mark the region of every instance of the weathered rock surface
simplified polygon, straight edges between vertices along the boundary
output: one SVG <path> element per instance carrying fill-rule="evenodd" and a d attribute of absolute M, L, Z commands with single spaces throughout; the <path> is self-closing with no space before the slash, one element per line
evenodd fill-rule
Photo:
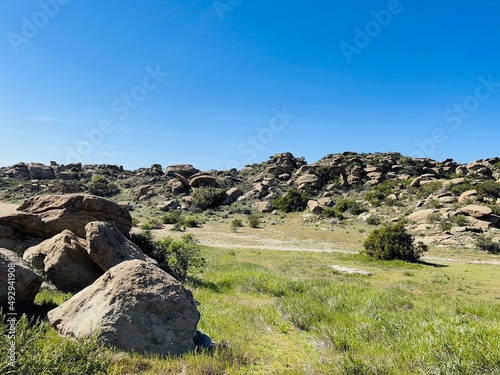
<path fill-rule="evenodd" d="M 102 222 L 92 222 L 87 224 L 85 228 L 87 243 L 87 252 L 91 259 L 104 271 L 106 271 L 122 262 L 135 259 L 156 264 L 156 262 L 144 254 L 140 248 L 128 239 L 110 223 Z"/>
<path fill-rule="evenodd" d="M 41 286 L 43 279 L 31 269 L 28 263 L 11 250 L 0 248 L 0 306 L 8 306 L 9 286 L 14 286 L 14 294 L 10 295 L 15 297 L 15 306 L 18 307 L 32 303 Z M 10 275 L 15 277 L 9 277 L 9 268 L 13 267 L 15 271 Z M 9 279 L 14 280 L 14 284 L 9 284 Z M 8 311 L 8 309 L 4 309 L 4 313 Z"/>
<path fill-rule="evenodd" d="M 166 170 L 165 174 L 174 178 L 175 174 L 179 174 L 186 178 L 188 178 L 200 172 L 199 170 L 188 164 L 179 164 L 177 165 L 172 165 L 167 167 Z"/>
<path fill-rule="evenodd" d="M 122 350 L 136 351 L 140 353 L 154 353 L 162 355 L 177 355 L 194 349 L 193 339 L 197 332 L 196 327 L 200 318 L 192 293 L 168 274 L 152 264 L 137 260 L 123 262 L 108 271 L 93 284 L 74 296 L 57 308 L 48 313 L 49 320 L 59 334 L 64 336 L 85 337 L 97 332 L 100 338 L 107 344 Z"/>
<path fill-rule="evenodd" d="M 469 205 L 458 209 L 458 211 L 457 212 L 466 214 L 475 218 L 483 218 L 488 216 L 492 214 L 494 212 L 493 211 L 490 207 L 481 205 Z"/>
<path fill-rule="evenodd" d="M 103 271 L 90 258 L 86 250 L 86 244 L 84 240 L 77 237 L 69 230 L 65 230 L 60 234 L 43 242 L 37 246 L 29 248 L 24 254 L 23 259 L 27 261 L 32 267 L 43 272 L 52 283 L 56 286 L 58 290 L 65 292 L 77 292 L 90 285 L 102 275 Z"/>
<path fill-rule="evenodd" d="M 412 221 L 417 222 L 425 221 L 430 215 L 436 212 L 436 210 L 434 209 L 424 209 L 426 210 L 422 210 L 414 212 L 408 216 L 408 220 Z"/>
<path fill-rule="evenodd" d="M 131 216 L 127 210 L 108 200 L 97 196 L 76 194 L 60 196 L 56 195 L 38 196 L 28 199 L 20 205 L 16 214 L 0 217 L 0 225 L 9 226 L 17 232 L 40 237 L 46 239 L 58 234 L 67 229 L 79 237 L 85 237 L 85 224 L 94 221 L 103 221 L 112 223 L 118 230 L 127 236 L 132 226 Z"/>

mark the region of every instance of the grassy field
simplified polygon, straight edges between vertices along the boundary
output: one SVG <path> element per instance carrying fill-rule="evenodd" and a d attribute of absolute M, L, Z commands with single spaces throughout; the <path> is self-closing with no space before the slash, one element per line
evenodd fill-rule
<path fill-rule="evenodd" d="M 136 374 L 363 374 L 500 374 L 500 282 L 498 278 L 499 266 L 456 263 L 422 264 L 371 261 L 360 255 L 334 253 L 207 248 L 203 249 L 208 263 L 203 272 L 191 276 L 188 283 L 198 301 L 202 317 L 199 328 L 219 344 L 214 354 L 192 354 L 177 358 L 165 359 L 118 353 L 103 348 L 91 339 L 75 347 L 70 340 L 61 339 L 45 323 L 38 327 L 38 333 L 24 344 L 30 360 L 39 363 L 37 369 L 29 368 L 27 373 L 53 374 L 54 352 L 62 363 L 80 361 L 74 371 L 58 372 L 72 374 L 108 373 L 117 375 Z M 341 265 L 371 271 L 372 276 L 346 275 L 331 270 L 330 265 Z M 38 302 L 60 303 L 69 296 L 44 292 L 38 298 Z"/>

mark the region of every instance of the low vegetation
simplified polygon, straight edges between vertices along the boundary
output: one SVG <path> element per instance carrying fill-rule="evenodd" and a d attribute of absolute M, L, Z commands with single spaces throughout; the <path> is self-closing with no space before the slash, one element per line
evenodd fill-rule
<path fill-rule="evenodd" d="M 274 200 L 274 207 L 279 210 L 287 213 L 290 212 L 303 211 L 307 207 L 307 203 L 309 199 L 307 194 L 296 189 L 290 189 L 285 195 Z"/>
<path fill-rule="evenodd" d="M 411 262 L 415 262 L 419 260 L 423 253 L 427 251 L 427 247 L 422 243 L 414 244 L 415 241 L 412 235 L 408 233 L 403 225 L 399 223 L 398 224 L 374 230 L 365 241 L 363 245 L 365 254 L 376 259 L 385 260 L 399 260 Z"/>
<path fill-rule="evenodd" d="M 77 341 L 62 339 L 45 323 L 24 337 L 28 329 L 19 329 L 21 340 L 19 361 L 25 374 L 74 374 L 147 375 L 186 374 L 195 375 L 218 374 L 386 374 L 393 375 L 438 374 L 491 375 L 500 374 L 499 322 L 497 266 L 450 263 L 438 265 L 415 264 L 398 261 L 377 261 L 361 255 L 244 250 L 207 249 L 202 252 L 207 261 L 202 273 L 189 273 L 186 282 L 200 305 L 201 319 L 199 329 L 211 336 L 218 346 L 213 353 L 190 354 L 174 358 L 121 353 L 103 347 L 93 340 Z M 372 277 L 336 274 L 327 265 L 339 264 L 370 271 Z M 6 344 L 2 341 L 2 353 Z"/>

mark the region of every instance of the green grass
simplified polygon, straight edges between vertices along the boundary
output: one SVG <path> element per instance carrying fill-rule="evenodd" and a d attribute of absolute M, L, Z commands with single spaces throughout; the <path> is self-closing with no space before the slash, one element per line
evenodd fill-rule
<path fill-rule="evenodd" d="M 198 328 L 220 345 L 213 354 L 193 354 L 167 359 L 112 352 L 108 349 L 100 349 L 102 363 L 113 362 L 106 371 L 112 375 L 139 374 L 345 374 L 500 374 L 500 311 L 498 266 L 455 263 L 437 264 L 411 264 L 399 261 L 387 262 L 371 260 L 360 255 L 333 253 L 314 253 L 256 250 L 228 250 L 205 248 L 206 267 L 202 273 L 190 276 L 187 282 L 199 304 L 202 319 Z M 328 265 L 340 265 L 368 270 L 373 276 L 355 276 L 340 274 L 330 269 Z M 56 345 L 56 335 L 48 331 L 47 348 Z M 59 300 L 49 299 L 57 304 L 67 297 L 59 295 Z"/>

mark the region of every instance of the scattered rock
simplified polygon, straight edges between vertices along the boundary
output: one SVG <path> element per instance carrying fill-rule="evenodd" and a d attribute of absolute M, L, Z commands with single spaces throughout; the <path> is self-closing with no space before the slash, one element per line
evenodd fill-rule
<path fill-rule="evenodd" d="M 8 312 L 8 307 L 9 286 L 14 287 L 15 303 L 16 308 L 31 304 L 42 285 L 43 279 L 32 270 L 28 263 L 11 250 L 0 248 L 0 306 L 4 306 L 4 312 Z"/>

